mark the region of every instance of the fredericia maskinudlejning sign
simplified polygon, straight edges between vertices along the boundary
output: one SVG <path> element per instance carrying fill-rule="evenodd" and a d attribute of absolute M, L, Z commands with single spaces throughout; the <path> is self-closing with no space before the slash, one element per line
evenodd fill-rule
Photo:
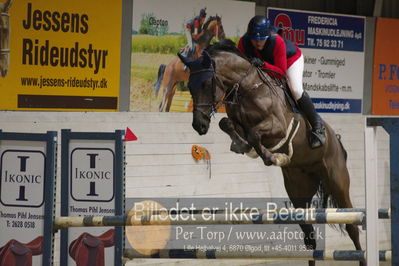
<path fill-rule="evenodd" d="M 45 155 L 40 151 L 12 150 L 5 150 L 1 156 L 1 163 L 2 167 L 1 172 L 1 201 L 5 206 L 38 207 L 42 205 L 44 200 L 45 168 Z"/>

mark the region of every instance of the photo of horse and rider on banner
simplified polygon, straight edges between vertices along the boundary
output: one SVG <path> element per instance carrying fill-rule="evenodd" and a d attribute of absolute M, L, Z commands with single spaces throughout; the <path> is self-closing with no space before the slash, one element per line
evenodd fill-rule
<path fill-rule="evenodd" d="M 166 1 L 158 0 L 151 1 L 135 0 L 133 4 L 132 49 L 130 107 L 131 111 L 192 112 L 192 105 L 191 96 L 187 86 L 189 71 L 177 56 L 178 51 L 188 57 L 198 58 L 204 49 L 214 42 L 227 38 L 237 43 L 239 39 L 246 31 L 248 22 L 255 13 L 255 3 L 235 1 L 195 1 L 173 0 Z"/>

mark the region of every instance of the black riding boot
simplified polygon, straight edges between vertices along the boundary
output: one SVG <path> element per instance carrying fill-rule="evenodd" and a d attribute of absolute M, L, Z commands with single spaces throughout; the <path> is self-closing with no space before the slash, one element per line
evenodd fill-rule
<path fill-rule="evenodd" d="M 317 148 L 323 145 L 324 145 L 326 137 L 325 134 L 325 130 L 324 126 L 323 121 L 316 111 L 312 102 L 307 92 L 303 92 L 302 97 L 297 101 L 299 106 L 303 113 L 306 117 L 310 124 L 311 124 L 312 128 L 309 141 L 312 149 Z"/>
<path fill-rule="evenodd" d="M 195 49 L 188 46 L 186 46 L 181 53 L 183 56 L 188 58 L 194 55 L 195 51 Z M 183 72 L 186 72 L 188 68 L 184 63 L 183 66 Z"/>

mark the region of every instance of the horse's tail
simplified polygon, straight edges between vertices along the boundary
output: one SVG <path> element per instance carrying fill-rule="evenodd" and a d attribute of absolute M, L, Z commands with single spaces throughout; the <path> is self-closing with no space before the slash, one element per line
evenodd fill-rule
<path fill-rule="evenodd" d="M 319 196 L 320 202 L 318 205 L 318 208 L 324 208 L 322 209 L 329 208 L 338 208 L 338 205 L 334 198 L 328 193 L 325 190 L 322 183 L 320 183 L 317 193 L 318 198 Z"/>
<path fill-rule="evenodd" d="M 322 183 L 321 182 L 317 191 L 317 195 L 319 198 L 319 200 L 320 204 L 318 204 L 318 208 L 324 208 L 322 209 L 331 208 L 339 208 L 339 207 L 336 201 L 331 195 L 332 194 L 327 193 L 324 188 Z M 328 224 L 335 229 L 338 229 L 338 226 L 341 233 L 346 234 L 345 227 L 345 225 L 343 224 L 338 224 L 340 225 L 334 224 Z M 344 149 L 345 153 L 347 152 Z"/>
<path fill-rule="evenodd" d="M 160 86 L 162 82 L 164 74 L 166 67 L 166 65 L 165 64 L 161 64 L 159 67 L 158 71 L 158 75 L 157 82 L 154 84 L 153 89 L 155 93 L 155 97 L 157 97 L 159 92 Z"/>

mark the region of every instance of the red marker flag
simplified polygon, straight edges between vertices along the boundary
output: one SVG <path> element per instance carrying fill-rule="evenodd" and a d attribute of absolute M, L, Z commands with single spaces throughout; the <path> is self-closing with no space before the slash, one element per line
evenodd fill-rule
<path fill-rule="evenodd" d="M 124 141 L 136 141 L 138 139 L 136 135 L 127 127 L 126 129 L 126 133 Z"/>

